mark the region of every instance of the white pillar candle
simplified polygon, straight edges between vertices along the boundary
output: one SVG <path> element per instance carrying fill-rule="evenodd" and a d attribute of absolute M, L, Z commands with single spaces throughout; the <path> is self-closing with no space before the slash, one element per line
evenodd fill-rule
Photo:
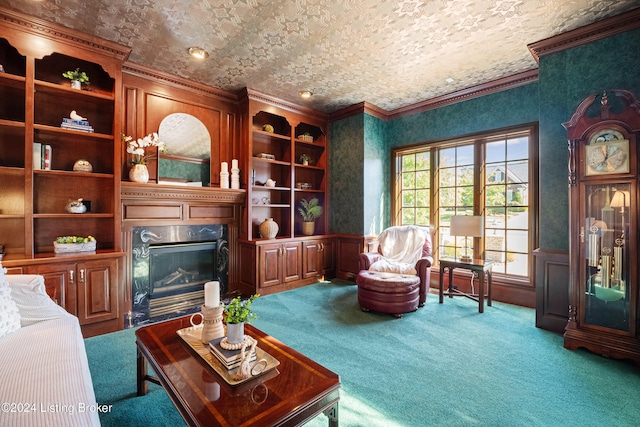
<path fill-rule="evenodd" d="M 238 160 L 236 159 L 232 159 L 232 169 L 238 169 Z"/>
<path fill-rule="evenodd" d="M 204 288 L 204 294 L 205 300 L 204 305 L 211 308 L 220 306 L 220 289 L 218 281 L 211 281 L 205 283 Z"/>
<path fill-rule="evenodd" d="M 221 165 L 221 172 L 228 172 L 228 163 L 226 162 L 222 162 Z"/>

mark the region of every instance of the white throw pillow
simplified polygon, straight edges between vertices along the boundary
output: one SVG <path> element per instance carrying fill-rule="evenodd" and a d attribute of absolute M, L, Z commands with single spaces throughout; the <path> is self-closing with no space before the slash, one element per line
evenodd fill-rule
<path fill-rule="evenodd" d="M 4 271 L 0 262 L 0 337 L 1 337 L 17 330 L 21 327 L 19 310 L 11 297 L 11 290 L 6 281 Z"/>
<path fill-rule="evenodd" d="M 69 314 L 61 307 L 56 304 L 47 294 L 43 277 L 39 275 L 17 275 L 13 276 L 7 276 L 7 280 L 8 285 L 11 290 L 11 297 L 18 308 L 20 315 L 22 327 L 28 326 L 41 321 L 63 317 Z"/>

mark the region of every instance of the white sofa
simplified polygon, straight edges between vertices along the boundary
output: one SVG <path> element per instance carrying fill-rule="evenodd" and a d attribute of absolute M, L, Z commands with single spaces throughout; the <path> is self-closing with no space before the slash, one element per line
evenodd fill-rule
<path fill-rule="evenodd" d="M 100 424 L 92 381 L 83 339 L 78 319 L 53 302 L 46 294 L 43 277 L 35 275 L 4 275 L 0 269 L 0 282 L 6 280 L 11 291 L 11 298 L 17 306 L 20 317 L 20 328 L 0 337 L 0 425 L 7 426 L 99 426 Z"/>

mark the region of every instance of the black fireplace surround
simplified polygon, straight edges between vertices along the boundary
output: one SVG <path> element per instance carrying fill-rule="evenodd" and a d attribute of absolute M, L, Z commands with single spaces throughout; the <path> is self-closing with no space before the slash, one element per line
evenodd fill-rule
<path fill-rule="evenodd" d="M 133 227 L 132 234 L 132 311 L 125 322 L 127 328 L 188 314 L 199 310 L 204 301 L 204 283 L 213 280 L 219 281 L 221 293 L 226 294 L 228 286 L 228 226 L 223 224 L 211 225 L 182 225 Z"/>

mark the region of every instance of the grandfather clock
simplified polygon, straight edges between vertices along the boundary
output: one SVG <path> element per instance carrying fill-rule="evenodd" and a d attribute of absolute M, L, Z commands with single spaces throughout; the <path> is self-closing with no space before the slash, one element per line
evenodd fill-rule
<path fill-rule="evenodd" d="M 639 247 L 638 211 L 640 207 L 638 164 L 638 149 L 640 129 L 640 103 L 631 92 L 624 90 L 611 90 L 600 94 L 591 95 L 581 103 L 569 121 L 562 124 L 568 131 L 569 164 L 570 274 L 569 317 L 564 336 L 564 347 L 573 350 L 581 347 L 608 357 L 633 360 L 640 365 L 639 315 L 638 311 Z"/>

